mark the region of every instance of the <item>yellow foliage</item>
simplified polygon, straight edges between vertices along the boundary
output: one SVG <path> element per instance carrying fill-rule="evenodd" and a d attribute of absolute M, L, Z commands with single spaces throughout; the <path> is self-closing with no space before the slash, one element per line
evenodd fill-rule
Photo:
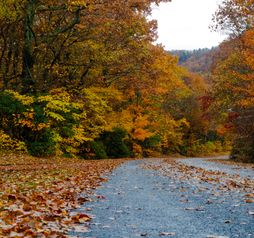
<path fill-rule="evenodd" d="M 19 9 L 19 8 L 24 0 L 5 0 L 0 2 L 0 20 L 5 20 L 7 19 L 9 21 L 15 21 L 19 16 L 20 12 L 18 12 L 22 9 Z"/>
<path fill-rule="evenodd" d="M 142 151 L 143 153 L 142 149 L 143 148 L 139 145 L 135 143 L 134 143 L 132 147 L 132 150 L 135 156 L 136 157 L 138 157 L 142 156 Z"/>
<path fill-rule="evenodd" d="M 5 90 L 5 92 L 10 94 L 14 98 L 21 103 L 26 106 L 28 106 L 34 103 L 34 98 L 30 96 L 24 95 L 19 94 L 19 93 L 12 90 Z"/>
<path fill-rule="evenodd" d="M 12 152 L 25 152 L 27 151 L 25 143 L 11 138 L 10 136 L 6 134 L 1 130 L 0 131 L 0 151 L 3 152 L 7 152 L 5 151 Z"/>
<path fill-rule="evenodd" d="M 190 126 L 188 121 L 185 118 L 178 120 L 173 119 L 172 117 L 168 115 L 169 116 L 164 115 L 164 116 L 156 119 L 158 119 L 157 123 L 155 123 L 156 132 L 159 134 L 162 139 L 162 144 L 163 148 L 165 148 L 170 149 L 170 148 L 174 149 L 176 148 L 183 143 L 183 138 L 185 130 Z"/>
<path fill-rule="evenodd" d="M 83 96 L 80 102 L 83 106 L 82 107 L 84 112 L 86 116 L 85 120 L 82 120 L 82 124 L 84 132 L 85 141 L 90 141 L 98 137 L 100 133 L 104 130 L 109 127 L 110 121 L 107 120 L 107 116 L 112 112 L 112 107 L 114 103 L 121 100 L 122 95 L 117 89 L 111 88 L 100 88 L 93 87 L 82 90 L 82 94 Z"/>

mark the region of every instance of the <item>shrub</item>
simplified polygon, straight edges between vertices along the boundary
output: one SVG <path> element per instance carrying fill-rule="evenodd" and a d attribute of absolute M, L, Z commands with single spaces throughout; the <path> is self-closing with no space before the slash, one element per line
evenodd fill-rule
<path fill-rule="evenodd" d="M 114 128 L 113 131 L 106 132 L 102 133 L 102 134 L 99 139 L 104 145 L 106 149 L 106 152 L 109 157 L 116 158 L 120 158 L 129 157 L 130 155 L 131 154 L 129 149 L 125 143 L 124 140 L 127 135 L 127 133 L 124 129 L 118 128 Z"/>
<path fill-rule="evenodd" d="M 143 156 L 143 152 L 142 148 L 139 144 L 135 143 L 133 143 L 132 148 L 133 156 L 136 158 L 142 157 Z"/>
<path fill-rule="evenodd" d="M 0 151 L 3 152 L 27 152 L 27 149 L 25 143 L 11 138 L 10 136 L 6 134 L 2 131 L 0 131 Z"/>
<path fill-rule="evenodd" d="M 84 132 L 81 121 L 85 118 L 85 114 L 82 109 L 82 105 L 71 101 L 70 96 L 63 89 L 57 89 L 46 95 L 32 96 L 22 95 L 13 91 L 5 91 L 0 93 L 0 128 L 5 134 L 10 136 L 11 139 L 26 142 L 30 154 L 36 156 L 47 156 L 55 154 L 57 150 L 61 150 L 64 153 L 71 155 L 76 153 L 76 149 L 85 138 L 83 137 Z"/>
<path fill-rule="evenodd" d="M 233 145 L 230 157 L 232 160 L 246 162 L 254 162 L 254 142 L 253 138 L 245 137 L 240 137 L 236 139 L 235 138 Z"/>
<path fill-rule="evenodd" d="M 104 147 L 103 143 L 99 141 L 94 141 L 92 142 L 91 143 L 91 148 L 97 159 L 106 159 L 108 157 Z"/>
<path fill-rule="evenodd" d="M 40 157 L 44 157 L 48 156 L 53 155 L 56 153 L 57 145 L 56 141 L 54 139 L 54 134 L 48 128 L 45 132 L 40 135 L 37 141 L 28 142 L 28 150 L 31 155 Z"/>
<path fill-rule="evenodd" d="M 220 141 L 208 141 L 205 143 L 201 143 L 200 141 L 196 141 L 194 144 L 188 147 L 187 146 L 186 154 L 184 155 L 190 156 L 194 156 L 201 155 L 205 154 L 206 155 L 223 152 L 227 152 L 227 151 L 229 147 L 227 146 L 223 146 L 222 142 Z"/>
<path fill-rule="evenodd" d="M 23 131 L 20 125 L 20 124 L 24 119 L 24 115 L 30 116 L 29 115 L 30 104 L 33 102 L 31 97 L 27 96 L 28 97 L 24 96 L 18 94 L 13 91 L 2 91 L 4 92 L 0 92 L 0 130 L 2 130 L 4 134 L 8 135 L 14 140 L 23 141 L 22 134 Z"/>
<path fill-rule="evenodd" d="M 161 151 L 161 139 L 159 135 L 154 135 L 150 137 L 145 139 L 142 144 L 143 150 L 143 154 L 145 157 L 158 156 Z"/>

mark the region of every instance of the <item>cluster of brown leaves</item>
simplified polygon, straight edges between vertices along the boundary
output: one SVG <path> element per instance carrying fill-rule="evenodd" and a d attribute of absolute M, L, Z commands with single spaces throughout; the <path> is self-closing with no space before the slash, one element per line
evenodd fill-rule
<path fill-rule="evenodd" d="M 207 170 L 200 168 L 192 166 L 188 166 L 184 164 L 179 162 L 178 159 L 165 159 L 163 163 L 158 164 L 146 165 L 145 167 L 149 169 L 155 169 L 161 171 L 164 175 L 168 176 L 174 180 L 183 181 L 187 181 L 191 183 L 200 184 L 208 183 L 214 187 L 214 193 L 224 193 L 232 191 L 236 191 L 241 192 L 246 195 L 243 198 L 246 203 L 254 203 L 254 180 L 248 178 L 244 178 L 237 174 L 228 174 L 224 172 Z"/>
<path fill-rule="evenodd" d="M 0 163 L 0 237 L 65 237 L 71 226 L 85 223 L 91 219 L 86 213 L 71 213 L 71 210 L 77 208 L 89 199 L 80 195 L 84 194 L 89 195 L 101 182 L 106 180 L 100 176 L 110 171 L 123 162 L 123 160 L 112 160 L 90 161 L 74 159 L 37 159 L 29 157 L 15 156 L 1 156 Z"/>

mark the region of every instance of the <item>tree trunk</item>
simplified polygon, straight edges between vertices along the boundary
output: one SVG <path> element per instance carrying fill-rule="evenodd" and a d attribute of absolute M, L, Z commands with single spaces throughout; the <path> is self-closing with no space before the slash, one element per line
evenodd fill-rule
<path fill-rule="evenodd" d="M 34 55 L 33 54 L 33 44 L 34 40 L 33 27 L 35 15 L 35 9 L 36 1 L 38 0 L 28 0 L 27 4 L 26 5 L 26 12 L 24 22 L 24 37 L 23 58 L 23 65 L 21 78 L 22 92 L 23 93 L 33 93 L 36 91 L 35 88 L 35 80 L 33 76 Z"/>

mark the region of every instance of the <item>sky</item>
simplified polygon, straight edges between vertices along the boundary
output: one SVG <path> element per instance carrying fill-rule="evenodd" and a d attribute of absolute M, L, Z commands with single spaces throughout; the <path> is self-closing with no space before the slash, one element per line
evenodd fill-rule
<path fill-rule="evenodd" d="M 153 9 L 152 18 L 158 20 L 158 32 L 159 38 L 157 42 L 162 44 L 166 50 L 179 49 L 184 49 L 188 50 L 202 48 L 211 48 L 212 46 L 216 46 L 227 37 L 222 35 L 219 33 L 213 32 L 208 28 L 212 23 L 212 16 L 218 7 L 218 2 L 221 0 L 173 0 L 169 3 L 161 3 L 159 7 L 154 5 Z"/>

